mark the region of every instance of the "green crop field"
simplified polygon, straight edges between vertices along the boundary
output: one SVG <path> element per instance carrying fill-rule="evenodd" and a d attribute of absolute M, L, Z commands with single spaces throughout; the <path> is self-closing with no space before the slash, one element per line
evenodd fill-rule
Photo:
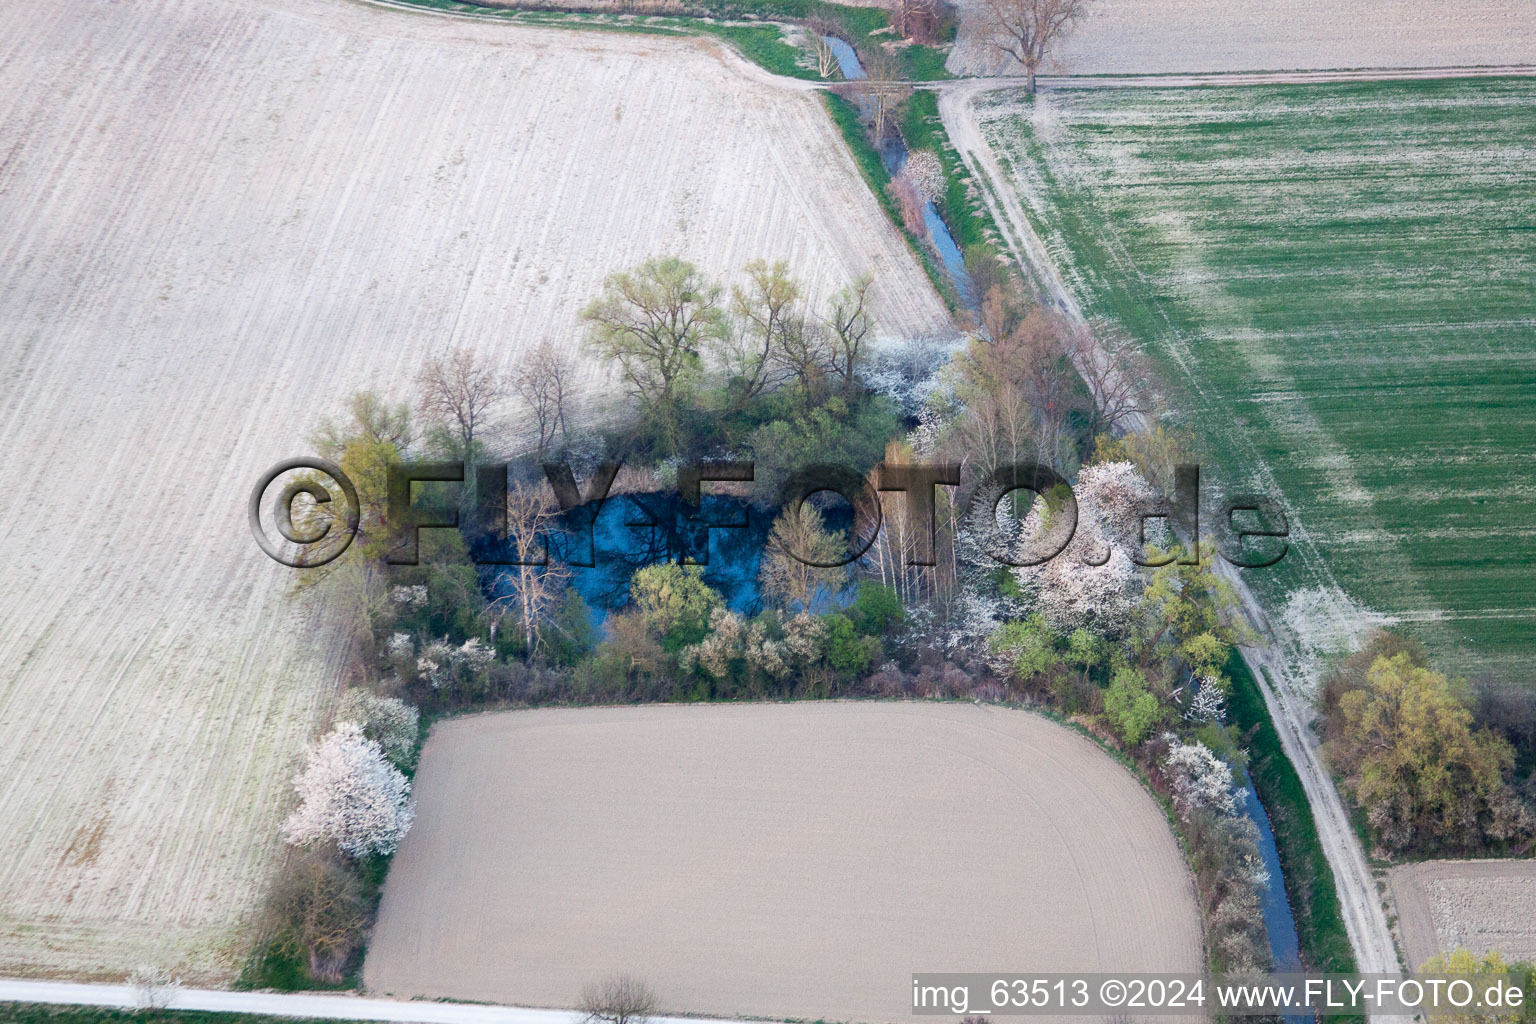
<path fill-rule="evenodd" d="M 1276 488 L 1292 511 L 1293 550 L 1279 568 L 1244 573 L 1267 604 L 1321 649 L 1379 614 L 1424 638 L 1438 659 L 1458 671 L 1525 671 L 1536 603 L 1536 82 L 1512 78 L 1453 81 L 1192 89 L 1073 90 L 1028 97 L 997 92 L 978 99 L 977 118 L 1055 263 L 1088 315 L 1105 317 L 1140 342 L 1159 368 L 1169 406 L 1205 447 L 1206 460 L 1226 482 Z"/>

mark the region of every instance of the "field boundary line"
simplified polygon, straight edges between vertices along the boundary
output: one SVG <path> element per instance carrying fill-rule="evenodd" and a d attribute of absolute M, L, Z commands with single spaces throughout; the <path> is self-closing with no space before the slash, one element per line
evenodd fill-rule
<path fill-rule="evenodd" d="M 1096 75 L 1043 75 L 1036 78 L 1040 90 L 1100 88 L 1159 88 L 1452 79 L 1490 77 L 1536 77 L 1536 64 L 1454 65 L 1423 68 L 1363 68 Z M 797 78 L 770 71 L 747 56 L 729 41 L 700 28 L 633 25 L 600 19 L 613 16 L 611 12 L 572 10 L 534 6 L 483 6 L 464 0 L 466 4 L 479 10 L 456 10 L 433 7 L 411 0 L 354 0 L 366 6 L 423 14 L 498 23 L 516 28 L 557 28 L 620 33 L 648 27 L 655 36 L 710 39 L 757 75 L 801 91 L 827 91 L 849 82 Z M 1028 77 L 968 75 L 947 79 L 904 80 L 898 84 L 939 93 L 980 91 L 1026 86 Z M 574 15 L 570 20 L 519 21 L 514 18 L 519 13 Z M 661 15 L 685 22 L 704 22 L 708 19 L 687 15 Z M 791 24 L 771 19 L 740 24 Z"/>

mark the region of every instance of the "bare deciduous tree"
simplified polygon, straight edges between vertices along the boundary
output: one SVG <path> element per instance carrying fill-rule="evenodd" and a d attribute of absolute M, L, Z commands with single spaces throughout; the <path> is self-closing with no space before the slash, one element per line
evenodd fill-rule
<path fill-rule="evenodd" d="M 865 345 L 874 328 L 874 320 L 868 310 L 870 291 L 873 285 L 873 276 L 866 274 L 856 279 L 848 286 L 833 295 L 828 304 L 827 314 L 822 320 L 831 336 L 830 357 L 830 371 L 839 382 L 845 394 L 850 392 L 854 386 L 861 359 L 865 356 Z"/>
<path fill-rule="evenodd" d="M 917 239 L 924 240 L 930 237 L 925 217 L 925 201 L 911 181 L 904 176 L 897 176 L 886 187 L 900 214 L 903 226 Z"/>
<path fill-rule="evenodd" d="M 135 1007 L 142 1012 L 157 1014 L 170 1006 L 181 986 L 181 981 L 164 968 L 156 965 L 142 965 L 129 974 L 127 981 L 134 994 Z"/>
<path fill-rule="evenodd" d="M 547 557 L 544 539 L 560 511 L 546 487 L 518 481 L 509 486 L 506 504 L 508 545 L 518 564 L 508 566 L 499 573 L 498 588 L 505 593 L 493 603 L 500 609 L 510 609 L 516 618 L 528 652 L 536 652 L 542 641 L 542 627 L 562 598 L 569 569 L 564 565 Z"/>
<path fill-rule="evenodd" d="M 1007 334 L 992 342 L 977 342 L 957 360 L 964 382 L 960 395 L 974 415 L 985 418 L 970 425 L 992 437 L 989 457 L 1003 457 L 1005 448 L 1010 462 L 1016 460 L 1019 454 L 1014 445 L 1026 435 L 1017 418 L 1020 400 L 1030 409 L 1033 421 L 1027 434 L 1034 439 L 1034 461 L 1056 465 L 1066 420 L 1073 407 L 1075 372 L 1068 353 L 1073 330 L 1061 316 L 1036 306 Z M 993 427 L 1005 431 L 999 436 Z"/>
<path fill-rule="evenodd" d="M 838 67 L 835 55 L 830 43 L 822 31 L 813 26 L 811 30 L 814 43 L 814 47 L 817 64 L 817 71 L 820 78 L 829 79 Z"/>
<path fill-rule="evenodd" d="M 325 852 L 320 850 L 298 857 L 284 869 L 272 891 L 267 930 L 275 935 L 284 935 L 299 944 L 313 976 L 326 981 L 341 981 L 347 964 L 365 937 L 369 916 L 368 904 L 358 877 Z"/>
<path fill-rule="evenodd" d="M 527 357 L 522 364 L 509 378 L 509 386 L 528 407 L 534 418 L 538 434 L 537 457 L 542 460 L 558 432 L 563 440 L 567 432 L 566 413 L 571 394 L 575 363 L 570 354 L 543 340 Z"/>
<path fill-rule="evenodd" d="M 1006 388 L 996 392 L 980 392 L 968 399 L 963 414 L 955 419 L 953 440 L 958 454 L 970 463 L 974 473 L 983 477 L 1002 467 L 1021 464 L 1029 460 L 1036 448 L 1034 412 L 1016 389 Z"/>
<path fill-rule="evenodd" d="M 940 0 L 895 0 L 892 12 L 892 23 L 902 37 L 921 43 L 932 43 L 937 36 L 940 26 L 946 19 L 946 5 Z"/>
<path fill-rule="evenodd" d="M 1122 335 L 1104 326 L 1096 332 L 1086 326 L 1073 331 L 1069 339 L 1069 352 L 1087 389 L 1090 402 L 1088 436 L 1095 439 L 1101 432 L 1112 432 L 1132 417 L 1147 411 L 1144 395 L 1144 385 L 1148 372 L 1134 346 Z"/>
<path fill-rule="evenodd" d="M 1087 13 L 1090 0 L 982 0 L 981 11 L 989 45 L 997 52 L 1014 60 L 1027 74 L 1029 92 L 1035 92 L 1037 72 L 1055 45 L 1063 39 Z"/>
<path fill-rule="evenodd" d="M 759 577 L 764 593 L 787 610 L 810 610 L 823 587 L 835 593 L 847 582 L 847 566 L 813 565 L 812 562 L 829 563 L 844 557 L 846 544 L 826 528 L 821 513 L 809 502 L 803 502 L 797 513 L 786 509 L 773 523 L 767 548 L 764 553 Z"/>
<path fill-rule="evenodd" d="M 643 981 L 621 974 L 599 983 L 589 984 L 583 987 L 577 1010 L 585 1014 L 585 1024 L 643 1024 L 658 1011 L 659 999 L 654 990 Z"/>
<path fill-rule="evenodd" d="M 506 383 L 490 362 L 470 349 L 461 347 L 429 360 L 417 375 L 418 407 L 423 417 L 436 424 L 455 453 L 467 462 L 473 461 L 475 441 L 485 430 L 495 407 L 505 395 Z"/>
<path fill-rule="evenodd" d="M 865 117 L 870 120 L 873 139 L 878 147 L 890 126 L 893 112 L 911 93 L 911 87 L 902 80 L 902 69 L 897 59 L 882 47 L 871 47 L 869 54 L 863 54 L 866 77 L 855 82 L 852 90 Z"/>
<path fill-rule="evenodd" d="M 1071 328 L 1060 315 L 1035 307 L 1007 339 L 1016 352 L 1016 380 L 1026 400 L 1034 410 L 1038 420 L 1036 461 L 1048 465 L 1058 465 L 1066 420 L 1072 408 L 1072 386 L 1075 372 L 1068 355 L 1067 344 L 1072 335 Z"/>

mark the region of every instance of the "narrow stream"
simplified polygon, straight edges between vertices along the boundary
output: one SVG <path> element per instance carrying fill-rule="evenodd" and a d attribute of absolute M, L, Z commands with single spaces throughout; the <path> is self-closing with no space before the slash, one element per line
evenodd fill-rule
<path fill-rule="evenodd" d="M 925 201 L 923 211 L 924 222 L 946 275 L 951 282 L 961 303 L 979 313 L 980 303 L 964 263 L 963 254 L 933 201 Z M 842 38 L 825 35 L 825 40 L 831 48 L 845 79 L 853 80 L 864 79 L 866 75 L 853 47 Z M 906 162 L 908 152 L 905 142 L 898 133 L 893 132 L 879 144 L 882 163 L 893 178 L 899 174 Z M 868 117 L 867 108 L 860 111 Z"/>
<path fill-rule="evenodd" d="M 1299 940 L 1287 894 L 1270 820 L 1250 780 L 1242 792 L 1242 811 L 1257 824 L 1259 835 L 1259 848 L 1269 879 L 1265 888 L 1262 908 L 1266 930 L 1276 972 L 1297 972 L 1302 970 L 1299 952 Z M 1309 1019 L 1304 1015 L 1287 1019 Z"/>

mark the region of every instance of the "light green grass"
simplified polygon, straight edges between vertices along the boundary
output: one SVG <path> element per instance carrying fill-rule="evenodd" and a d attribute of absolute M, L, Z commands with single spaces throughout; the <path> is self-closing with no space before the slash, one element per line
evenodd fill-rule
<path fill-rule="evenodd" d="M 1259 688 L 1241 655 L 1234 651 L 1225 666 L 1233 684 L 1229 707 L 1229 723 L 1247 738 L 1248 772 L 1269 817 L 1276 842 L 1285 885 L 1306 967 L 1311 970 L 1351 974 L 1358 969 L 1343 919 L 1333 871 L 1322 848 L 1311 808 L 1296 770 L 1286 755 Z"/>
<path fill-rule="evenodd" d="M 1172 390 L 1171 398 L 1227 481 L 1275 485 L 1297 513 L 1293 551 L 1280 568 L 1245 574 L 1275 608 L 1294 590 L 1337 581 L 1357 602 L 1399 619 L 1447 664 L 1464 672 L 1491 666 L 1524 676 L 1536 611 L 1536 310 L 1536 82 L 1520 79 L 1229 88 L 1090 90 L 1051 93 L 1034 106 L 1017 94 L 982 98 L 977 114 L 1039 231 L 1088 314 L 1106 316 L 1142 342 Z"/>

